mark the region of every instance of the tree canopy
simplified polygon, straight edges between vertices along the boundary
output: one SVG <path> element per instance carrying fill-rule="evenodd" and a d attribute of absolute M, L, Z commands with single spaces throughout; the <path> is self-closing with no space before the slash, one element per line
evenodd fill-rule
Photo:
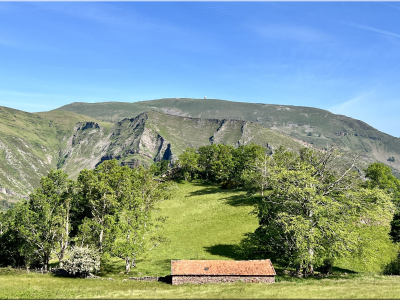
<path fill-rule="evenodd" d="M 298 153 L 280 148 L 273 155 L 267 166 L 266 179 L 270 190 L 256 208 L 255 212 L 259 220 L 259 226 L 255 232 L 248 234 L 242 245 L 249 252 L 273 256 L 283 263 L 296 265 L 298 270 L 302 268 L 304 273 L 312 273 L 315 266 L 320 265 L 325 258 L 345 256 L 355 252 L 362 244 L 362 228 L 377 226 L 388 226 L 392 218 L 394 207 L 389 196 L 384 192 L 378 189 L 365 189 L 360 186 L 361 182 L 358 174 L 354 169 L 355 159 L 347 159 L 340 153 L 332 149 L 325 152 L 304 148 Z M 254 170 L 259 173 L 263 170 Z"/>

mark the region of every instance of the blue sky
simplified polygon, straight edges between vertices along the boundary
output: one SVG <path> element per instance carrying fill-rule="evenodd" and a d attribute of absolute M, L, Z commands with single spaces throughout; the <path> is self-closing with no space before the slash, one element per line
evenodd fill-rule
<path fill-rule="evenodd" d="M 295 105 L 316 107 L 362 120 L 382 131 L 400 137 L 400 2 L 78 2 L 0 2 L 0 105 L 32 112 L 49 110 L 73 102 L 93 102 L 116 101 L 131 102 L 171 97 L 212 98 L 246 102 Z"/>

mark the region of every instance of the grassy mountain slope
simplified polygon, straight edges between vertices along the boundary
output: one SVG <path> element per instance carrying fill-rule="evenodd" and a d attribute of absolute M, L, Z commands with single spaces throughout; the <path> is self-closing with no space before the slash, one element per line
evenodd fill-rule
<path fill-rule="evenodd" d="M 360 152 L 370 158 L 370 162 L 377 161 L 382 162 L 392 167 L 394 173 L 400 176 L 400 139 L 379 131 L 364 122 L 341 115 L 333 114 L 325 110 L 308 107 L 233 102 L 213 99 L 199 99 L 176 98 L 130 103 L 109 102 L 103 103 L 74 103 L 64 106 L 58 109 L 76 112 L 109 122 L 115 122 L 125 118 L 131 118 L 145 111 L 154 110 L 180 116 L 197 118 L 218 119 L 231 119 L 251 121 L 312 144 L 320 148 L 335 144 L 346 150 Z M 388 157 L 395 157 L 395 162 L 389 162 Z"/>
<path fill-rule="evenodd" d="M 30 190 L 38 184 L 40 177 L 44 175 L 57 164 L 58 150 L 57 131 L 50 121 L 39 116 L 21 111 L 3 107 L 0 107 L 0 187 L 10 190 L 9 194 L 17 193 L 21 195 L 25 195 Z"/>
<path fill-rule="evenodd" d="M 38 186 L 40 178 L 46 175 L 51 168 L 61 168 L 74 179 L 82 168 L 93 169 L 100 161 L 116 158 L 124 165 L 148 164 L 163 159 L 174 159 L 185 149 L 189 147 L 197 147 L 213 143 L 222 143 L 236 146 L 253 142 L 271 148 L 276 147 L 282 144 L 293 149 L 301 148 L 301 144 L 290 138 L 251 122 L 232 120 L 205 119 L 181 117 L 153 111 L 140 114 L 134 118 L 122 120 L 113 124 L 101 121 L 69 111 L 57 110 L 33 114 L 8 108 L 2 107 L 0 113 L 0 190 L 2 206 L 5 209 L 13 197 L 17 198 L 27 194 Z"/>
<path fill-rule="evenodd" d="M 292 149 L 301 149 L 302 144 L 286 136 L 256 124 L 247 121 L 192 118 L 175 116 L 153 111 L 143 113 L 132 119 L 125 119 L 116 123 L 110 128 L 106 128 L 95 122 L 78 123 L 61 154 L 62 168 L 74 178 L 82 168 L 93 168 L 102 161 L 112 159 L 118 159 L 122 165 L 134 166 L 140 164 L 147 164 L 164 159 L 173 160 L 188 147 L 198 147 L 215 143 L 219 143 L 237 146 L 241 144 L 254 143 L 267 147 L 272 148 L 282 145 Z"/>
<path fill-rule="evenodd" d="M 34 188 L 38 186 L 40 178 L 46 175 L 51 168 L 56 168 L 59 161 L 59 152 L 66 143 L 67 138 L 72 134 L 76 122 L 81 121 L 93 121 L 91 117 L 79 115 L 72 112 L 62 112 L 58 111 L 34 114 L 0 106 L 0 200 L 6 200 L 11 203 L 14 199 L 28 194 Z M 108 126 L 104 122 L 103 126 Z"/>

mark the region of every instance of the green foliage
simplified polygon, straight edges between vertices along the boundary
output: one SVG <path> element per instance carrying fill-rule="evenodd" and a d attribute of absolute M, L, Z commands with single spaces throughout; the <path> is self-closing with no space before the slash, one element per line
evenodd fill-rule
<path fill-rule="evenodd" d="M 394 243 L 400 243 L 400 180 L 392 175 L 390 167 L 386 166 L 381 163 L 373 163 L 365 170 L 366 176 L 369 180 L 366 181 L 365 186 L 369 188 L 378 188 L 385 192 L 389 194 L 393 202 L 396 207 L 396 212 L 393 217 L 391 225 L 390 235 Z"/>
<path fill-rule="evenodd" d="M 399 205 L 400 199 L 400 180 L 393 176 L 390 167 L 387 166 L 381 163 L 374 163 L 369 165 L 365 172 L 366 172 L 365 176 L 370 180 L 366 181 L 366 187 L 372 188 L 376 187 L 386 191 L 387 192 L 392 194 L 393 201 L 395 205 Z"/>
<path fill-rule="evenodd" d="M 325 258 L 322 262 L 322 263 L 317 270 L 323 273 L 323 274 L 327 274 L 332 272 L 333 267 L 334 263 L 334 260 L 331 258 Z"/>
<path fill-rule="evenodd" d="M 80 205 L 89 209 L 89 216 L 85 218 L 80 226 L 80 239 L 81 243 L 86 243 L 93 244 L 102 254 L 105 248 L 110 247 L 110 234 L 115 221 L 115 214 L 118 208 L 118 203 L 122 201 L 128 188 L 126 184 L 127 178 L 124 173 L 129 171 L 129 167 L 120 167 L 114 159 L 110 161 L 106 161 L 100 165 L 94 170 L 82 170 L 79 175 L 77 182 L 78 188 L 78 197 L 80 200 Z"/>
<path fill-rule="evenodd" d="M 398 212 L 394 214 L 393 219 L 390 225 L 391 225 L 390 235 L 393 242 L 398 243 L 400 244 L 400 212 Z"/>
<path fill-rule="evenodd" d="M 384 267 L 383 274 L 386 275 L 400 275 L 400 251 L 395 259 L 394 259 Z"/>
<path fill-rule="evenodd" d="M 198 174 L 197 174 L 199 167 L 198 165 L 199 155 L 194 148 L 187 148 L 183 153 L 178 156 L 178 162 L 177 164 L 180 171 L 185 180 L 189 180 L 196 179 Z"/>
<path fill-rule="evenodd" d="M 67 174 L 60 170 L 57 171 L 51 170 L 47 176 L 42 178 L 40 182 L 40 187 L 30 194 L 29 202 L 23 202 L 20 207 L 21 210 L 16 218 L 15 226 L 17 231 L 34 250 L 35 253 L 41 258 L 44 268 L 47 269 L 52 251 L 57 254 L 61 262 L 69 242 L 70 223 L 69 219 L 71 204 L 71 193 L 74 185 L 72 181 L 67 178 Z"/>
<path fill-rule="evenodd" d="M 19 222 L 21 220 L 21 216 L 26 213 L 26 202 L 21 202 L 16 204 L 14 208 L 9 210 L 5 213 L 0 213 L 0 266 L 10 266 L 14 267 L 27 266 L 34 266 L 40 263 L 40 257 L 34 253 L 35 248 L 27 242 L 18 230 Z"/>
<path fill-rule="evenodd" d="M 236 188 L 242 185 L 242 175 L 245 170 L 249 169 L 252 163 L 258 156 L 263 155 L 266 150 L 261 146 L 253 144 L 246 145 L 242 145 L 236 148 L 230 145 L 216 144 L 211 145 L 202 146 L 197 149 L 189 148 L 179 156 L 178 163 L 177 163 L 181 176 L 183 176 L 185 180 L 197 178 L 202 178 L 221 184 L 222 187 L 227 188 Z"/>
<path fill-rule="evenodd" d="M 63 268 L 71 275 L 77 277 L 86 277 L 93 273 L 97 273 L 100 269 L 100 255 L 97 250 L 92 249 L 88 247 L 83 247 L 73 246 L 69 252 L 69 259 L 65 260 Z"/>
<path fill-rule="evenodd" d="M 268 187 L 269 183 L 268 182 L 269 169 L 271 160 L 270 156 L 261 152 L 255 158 L 250 160 L 247 168 L 243 171 L 242 176 L 242 181 L 243 179 L 245 189 L 251 194 L 253 193 L 260 192 L 262 197 L 264 196 L 264 192 Z"/>
<path fill-rule="evenodd" d="M 359 187 L 360 181 L 357 172 L 353 171 L 354 161 L 346 161 L 343 155 L 334 150 L 324 152 L 318 152 L 305 148 L 297 153 L 280 148 L 275 153 L 269 165 L 267 179 L 268 184 L 271 190 L 263 201 L 259 203 L 255 211 L 259 219 L 260 226 L 254 233 L 248 234 L 248 238 L 242 243 L 243 247 L 254 253 L 262 251 L 266 255 L 272 255 L 284 263 L 305 267 L 304 272 L 313 272 L 313 267 L 321 264 L 325 258 L 334 258 L 349 255 L 357 251 L 363 246 L 364 230 L 373 227 L 388 227 L 392 217 L 394 207 L 386 193 L 378 189 L 364 189 Z"/>
<path fill-rule="evenodd" d="M 155 175 L 153 176 L 160 176 L 165 174 L 170 168 L 170 160 L 164 160 L 164 159 L 151 165 L 150 168 L 151 172 Z"/>
<path fill-rule="evenodd" d="M 125 191 L 125 198 L 119 204 L 114 231 L 112 235 L 113 240 L 111 253 L 126 260 L 126 272 L 130 272 L 130 265 L 136 267 L 136 259 L 143 253 L 156 247 L 162 243 L 168 242 L 164 237 L 154 234 L 160 227 L 165 218 L 153 218 L 156 203 L 163 200 L 167 197 L 166 189 L 166 185 L 154 178 L 152 172 L 141 167 L 129 171 L 129 186 L 127 191 Z"/>
<path fill-rule="evenodd" d="M 102 162 L 95 170 L 82 170 L 78 178 L 79 196 L 82 206 L 88 207 L 89 213 L 83 220 L 77 240 L 78 243 L 93 245 L 102 253 L 109 253 L 125 259 L 127 273 L 130 268 L 130 261 L 135 266 L 136 258 L 144 252 L 157 246 L 166 240 L 161 237 L 150 234 L 159 227 L 159 220 L 152 218 L 155 203 L 167 198 L 166 185 L 158 180 L 154 175 L 153 170 L 145 169 L 141 166 L 131 169 L 127 166 L 123 167 L 119 166 L 116 160 Z"/>

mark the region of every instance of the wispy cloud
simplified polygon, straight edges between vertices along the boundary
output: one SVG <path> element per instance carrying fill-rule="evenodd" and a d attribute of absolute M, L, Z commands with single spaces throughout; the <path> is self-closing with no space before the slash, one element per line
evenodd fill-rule
<path fill-rule="evenodd" d="M 385 97 L 377 90 L 373 90 L 362 94 L 327 109 L 333 113 L 344 115 L 361 120 L 378 129 L 379 130 L 394 136 L 399 136 L 398 127 L 399 122 L 398 113 L 400 106 L 398 99 L 388 99 Z"/>
<path fill-rule="evenodd" d="M 390 36 L 392 36 L 400 38 L 400 34 L 395 33 L 388 31 L 383 30 L 376 28 L 367 26 L 354 23 L 348 23 L 348 25 L 353 27 L 365 30 L 382 34 Z"/>
<path fill-rule="evenodd" d="M 273 25 L 261 26 L 257 28 L 257 32 L 262 36 L 266 38 L 284 40 L 290 40 L 300 42 L 315 42 L 326 41 L 329 39 L 329 35 L 316 29 L 310 27 L 300 26 L 287 25 L 283 24 L 271 24 Z"/>
<path fill-rule="evenodd" d="M 10 47 L 10 46 L 12 47 L 16 45 L 16 43 L 10 40 L 0 38 L 0 45 L 2 46 L 6 46 Z"/>
<path fill-rule="evenodd" d="M 194 29 L 189 26 L 180 26 L 171 21 L 168 21 L 155 15 L 140 13 L 130 6 L 129 9 L 124 9 L 124 6 L 103 2 L 99 3 L 81 2 L 77 3 L 63 2 L 33 2 L 31 5 L 44 11 L 49 11 L 53 14 L 57 14 L 70 18 L 79 19 L 89 23 L 95 23 L 107 29 L 107 32 L 112 31 L 114 36 L 118 36 L 122 40 L 128 41 L 132 43 L 137 42 L 141 44 L 146 43 L 164 43 L 168 41 L 168 46 L 182 50 L 199 53 L 216 53 L 220 45 L 218 40 L 209 35 L 204 35 L 201 30 Z M 84 30 L 75 33 L 81 35 L 89 34 Z M 75 29 L 65 29 L 73 33 Z M 199 40 L 204 42 L 199 44 Z"/>
<path fill-rule="evenodd" d="M 209 4 L 207 2 L 204 7 L 205 9 L 209 10 L 225 15 L 237 15 L 237 10 L 232 7 L 232 3 L 226 2 L 213 2 Z"/>
<path fill-rule="evenodd" d="M 120 6 L 102 2 L 103 3 L 93 3 L 81 2 L 77 3 L 59 2 L 36 2 L 31 4 L 40 9 L 67 16 L 101 24 L 108 27 L 120 30 L 125 28 L 128 32 L 135 31 L 147 32 L 150 31 L 157 31 L 165 33 L 171 32 L 176 33 L 181 31 L 181 29 L 168 23 L 155 19 L 150 16 L 144 16 L 137 13 L 133 9 L 125 10 L 120 8 Z"/>
<path fill-rule="evenodd" d="M 393 8 L 400 9 L 400 7 L 389 4 L 388 3 L 378 2 L 379 3 L 383 5 L 385 5 Z"/>
<path fill-rule="evenodd" d="M 367 92 L 351 99 L 333 106 L 328 109 L 330 111 L 337 114 L 341 114 L 348 115 L 352 113 L 356 110 L 359 110 L 362 106 L 363 108 L 362 104 L 372 92 Z"/>

